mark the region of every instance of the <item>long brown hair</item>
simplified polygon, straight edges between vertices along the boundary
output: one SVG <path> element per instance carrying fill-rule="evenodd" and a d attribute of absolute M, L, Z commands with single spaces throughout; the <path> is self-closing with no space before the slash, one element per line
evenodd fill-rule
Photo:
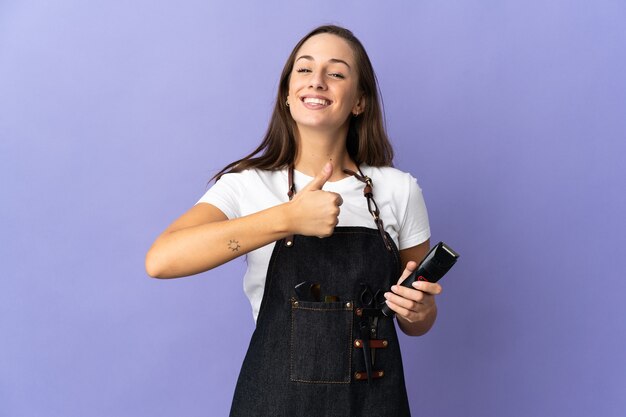
<path fill-rule="evenodd" d="M 310 38 L 319 34 L 330 34 L 338 36 L 347 41 L 353 51 L 358 71 L 359 88 L 365 99 L 364 112 L 357 117 L 351 117 L 348 132 L 346 145 L 348 153 L 356 164 L 364 163 L 371 166 L 392 166 L 393 150 L 385 131 L 382 107 L 379 101 L 378 84 L 372 65 L 363 46 L 350 30 L 335 25 L 325 25 L 312 30 L 296 44 L 288 58 L 282 71 L 275 105 L 267 131 L 261 144 L 252 152 L 246 156 L 229 164 L 212 178 L 218 180 L 224 173 L 237 172 L 252 168 L 267 170 L 279 170 L 294 163 L 297 151 L 294 133 L 296 126 L 286 104 L 288 93 L 290 76 L 298 49 Z"/>

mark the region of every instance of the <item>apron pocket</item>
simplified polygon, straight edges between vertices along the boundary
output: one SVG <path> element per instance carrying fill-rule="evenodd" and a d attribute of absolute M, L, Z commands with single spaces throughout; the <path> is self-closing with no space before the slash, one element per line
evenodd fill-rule
<path fill-rule="evenodd" d="M 290 379 L 295 382 L 316 383 L 350 383 L 351 375 L 353 308 L 353 302 L 312 302 L 298 301 L 294 299 L 291 303 L 290 373 Z"/>

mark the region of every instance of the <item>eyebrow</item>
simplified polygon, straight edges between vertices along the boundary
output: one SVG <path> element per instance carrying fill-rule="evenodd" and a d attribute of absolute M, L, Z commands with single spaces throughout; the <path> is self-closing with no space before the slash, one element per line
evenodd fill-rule
<path fill-rule="evenodd" d="M 340 59 L 335 58 L 331 58 L 330 60 L 329 58 L 329 62 L 334 63 L 341 63 L 345 65 L 350 69 L 351 69 L 350 65 L 345 61 Z M 299 57 L 293 62 L 296 62 L 301 59 L 305 59 L 311 61 L 315 61 L 315 60 L 312 56 L 308 55 L 304 55 Z"/>

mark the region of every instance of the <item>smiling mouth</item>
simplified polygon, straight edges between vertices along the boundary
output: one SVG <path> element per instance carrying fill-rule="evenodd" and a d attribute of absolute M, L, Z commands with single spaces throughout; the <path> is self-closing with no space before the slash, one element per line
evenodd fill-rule
<path fill-rule="evenodd" d="M 305 97 L 301 100 L 305 103 L 308 104 L 322 105 L 325 106 L 330 105 L 331 101 L 319 98 L 309 97 Z"/>

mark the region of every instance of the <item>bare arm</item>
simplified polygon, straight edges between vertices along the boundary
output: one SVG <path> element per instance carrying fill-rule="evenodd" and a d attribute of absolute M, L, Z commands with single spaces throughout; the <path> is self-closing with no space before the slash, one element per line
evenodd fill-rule
<path fill-rule="evenodd" d="M 243 217 L 229 220 L 217 207 L 204 203 L 196 205 L 171 224 L 155 241 L 146 256 L 146 271 L 150 276 L 160 278 L 173 278 L 196 274 L 213 268 L 251 251 L 292 234 L 324 237 L 329 236 L 337 223 L 342 198 L 337 194 L 320 189 L 332 174 L 332 165 L 320 173 L 289 202 Z"/>
<path fill-rule="evenodd" d="M 392 286 L 392 292 L 385 293 L 390 308 L 395 311 L 399 326 L 406 335 L 417 336 L 425 334 L 431 328 L 435 321 L 437 314 L 437 307 L 435 301 L 435 296 L 442 292 L 441 285 L 434 283 L 430 283 L 422 281 L 413 283 L 414 289 L 407 288 L 399 285 Z M 398 284 L 402 282 L 409 274 L 415 270 L 428 251 L 430 246 L 429 239 L 427 241 L 419 245 L 400 251 L 401 264 L 407 265 L 399 280 Z"/>
<path fill-rule="evenodd" d="M 285 205 L 278 206 L 247 216 L 230 220 L 215 206 L 203 202 L 192 208 L 171 224 L 156 240 L 148 252 L 146 258 L 146 270 L 150 276 L 160 278 L 172 278 L 192 275 L 211 269 L 242 255 L 284 237 L 288 234 L 288 225 Z"/>

